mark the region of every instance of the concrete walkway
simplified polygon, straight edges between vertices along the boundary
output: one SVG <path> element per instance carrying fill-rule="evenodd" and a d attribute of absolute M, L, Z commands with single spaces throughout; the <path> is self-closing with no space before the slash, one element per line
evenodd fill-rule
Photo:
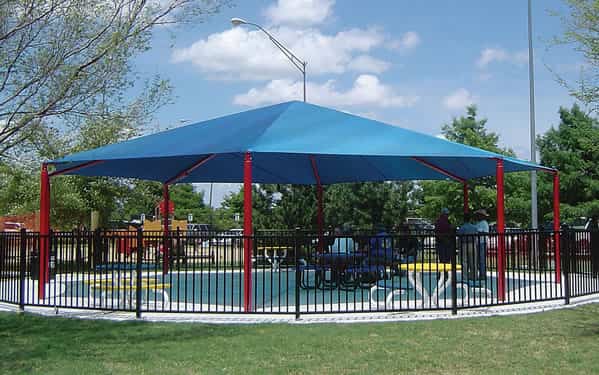
<path fill-rule="evenodd" d="M 185 323 L 222 324 L 253 324 L 276 323 L 299 324 L 330 323 L 400 322 L 405 321 L 421 321 L 439 319 L 452 319 L 527 314 L 574 307 L 592 303 L 599 303 L 599 293 L 583 297 L 573 298 L 568 306 L 561 300 L 481 308 L 474 308 L 459 310 L 457 315 L 452 315 L 450 311 L 385 312 L 365 313 L 303 314 L 298 321 L 294 315 L 230 314 L 174 313 L 143 313 L 142 319 L 136 319 L 135 314 L 127 312 L 113 312 L 89 310 L 63 309 L 44 307 L 26 306 L 24 312 L 44 316 L 59 316 L 67 318 L 86 319 L 96 319 L 118 321 L 135 321 Z M 19 313 L 18 305 L 0 303 L 0 311 Z"/>

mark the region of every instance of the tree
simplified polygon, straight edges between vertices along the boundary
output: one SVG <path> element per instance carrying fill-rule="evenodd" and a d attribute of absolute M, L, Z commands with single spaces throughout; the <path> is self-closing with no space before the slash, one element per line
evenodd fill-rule
<path fill-rule="evenodd" d="M 294 228 L 311 229 L 316 228 L 317 202 L 316 187 L 311 185 L 279 185 L 278 190 L 280 197 L 275 208 L 276 216 L 279 220 L 279 226 L 275 228 L 286 229 L 296 229 Z"/>
<path fill-rule="evenodd" d="M 562 16 L 562 20 L 565 30 L 563 36 L 556 38 L 556 42 L 562 44 L 572 44 L 584 57 L 586 66 L 581 70 L 581 77 L 575 85 L 567 82 L 561 78 L 557 78 L 563 85 L 567 87 L 572 95 L 595 110 L 599 110 L 599 27 L 599 0 L 565 0 L 566 5 L 569 6 L 570 14 L 566 16 Z"/>
<path fill-rule="evenodd" d="M 442 128 L 442 132 L 446 139 L 498 153 L 514 157 L 513 151 L 498 147 L 499 135 L 493 132 L 489 132 L 486 128 L 487 119 L 477 119 L 477 106 L 469 106 L 466 110 L 466 116 L 455 117 L 450 124 L 445 124 Z M 422 216 L 432 220 L 438 216 L 442 208 L 446 206 L 450 211 L 450 217 L 453 222 L 462 222 L 463 200 L 462 185 L 452 181 L 424 181 L 420 183 L 423 190 L 423 202 L 419 211 Z M 505 175 L 506 218 L 520 225 L 530 225 L 529 175 L 525 173 L 511 173 Z M 470 189 L 469 203 L 471 208 L 476 209 L 482 208 L 486 209 L 493 219 L 496 211 L 496 183 L 494 177 L 487 177 L 468 182 Z"/>
<path fill-rule="evenodd" d="M 262 184 L 252 185 L 252 224 L 255 229 L 268 229 L 281 228 L 280 217 L 276 214 L 275 209 L 277 202 L 277 189 L 276 185 Z M 229 194 L 222 202 L 218 217 L 221 219 L 218 224 L 225 227 L 222 229 L 229 229 L 234 226 L 239 226 L 239 223 L 235 223 L 233 219 L 237 213 L 240 217 L 240 223 L 243 223 L 244 207 L 244 188 L 242 187 L 238 192 Z"/>
<path fill-rule="evenodd" d="M 390 229 L 404 221 L 409 211 L 413 209 L 414 203 L 409 196 L 415 186 L 410 182 L 369 182 L 367 183 L 339 184 L 328 187 L 325 197 L 325 212 L 326 222 L 333 225 L 351 224 L 354 228 L 365 229 L 371 229 L 376 225 L 381 224 Z"/>
<path fill-rule="evenodd" d="M 153 29 L 158 25 L 183 23 L 201 20 L 203 16 L 217 12 L 228 0 L 163 0 L 157 1 L 135 0 L 5 0 L 0 5 L 0 158 L 8 157 L 13 149 L 54 123 L 68 124 L 78 126 L 81 122 L 119 116 L 131 122 L 164 104 L 167 82 L 159 78 L 142 81 L 137 80 L 131 64 L 133 57 L 149 49 Z M 135 84 L 143 93 L 130 101 L 126 100 Z"/>
<path fill-rule="evenodd" d="M 574 105 L 571 109 L 559 108 L 560 122 L 559 127 L 549 129 L 545 134 L 537 139 L 542 164 L 558 168 L 560 175 L 560 190 L 561 214 L 566 222 L 584 216 L 599 215 L 599 121 L 583 112 L 578 106 Z M 550 176 L 545 176 L 545 189 L 539 192 L 546 198 L 544 202 L 551 202 L 551 186 Z M 548 219 L 551 215 L 551 205 L 545 204 L 540 208 Z"/>
<path fill-rule="evenodd" d="M 211 209 L 204 204 L 202 191 L 195 191 L 192 184 L 176 184 L 171 187 L 170 192 L 170 198 L 173 202 L 175 206 L 175 218 L 181 220 L 187 219 L 188 214 L 192 214 L 195 222 L 206 223 L 210 222 Z"/>
<path fill-rule="evenodd" d="M 152 217 L 155 213 L 155 207 L 162 198 L 163 191 L 160 182 L 139 180 L 133 180 L 128 186 L 128 190 L 124 195 L 122 201 L 122 213 L 121 217 L 126 219 L 137 218 L 139 215 L 144 214 L 148 217 Z"/>
<path fill-rule="evenodd" d="M 409 198 L 414 186 L 412 182 L 379 182 L 375 183 L 353 183 L 324 186 L 324 217 L 326 226 L 339 226 L 346 223 L 351 225 L 355 228 L 370 229 L 376 224 L 383 224 L 390 228 L 403 221 L 416 202 Z M 253 186 L 253 226 L 257 229 L 289 229 L 300 228 L 314 231 L 317 227 L 317 201 L 316 186 L 310 185 L 284 185 L 260 184 Z M 225 198 L 219 216 L 227 218 L 224 222 L 229 226 L 236 225 L 229 219 L 234 217 L 234 213 L 239 213 L 243 221 L 243 189 L 237 193 L 234 193 Z"/>
<path fill-rule="evenodd" d="M 140 77 L 132 68 L 133 58 L 150 48 L 152 32 L 159 25 L 196 23 L 228 4 L 229 0 L 112 0 L 104 1 L 82 0 L 5 0 L 0 6 L 0 171 L 6 179 L 0 185 L 0 200 L 12 203 L 0 206 L 3 213 L 30 212 L 37 208 L 38 202 L 40 160 L 54 159 L 69 153 L 85 150 L 124 140 L 141 133 L 141 126 L 147 123 L 155 111 L 170 100 L 170 84 L 159 77 Z M 100 211 L 103 225 L 110 219 L 121 219 L 135 213 L 151 211 L 155 197 L 155 185 L 121 179 L 66 176 L 52 180 L 52 225 L 61 228 L 88 222 L 90 209 Z M 139 92 L 138 97 L 132 96 L 131 92 Z"/>

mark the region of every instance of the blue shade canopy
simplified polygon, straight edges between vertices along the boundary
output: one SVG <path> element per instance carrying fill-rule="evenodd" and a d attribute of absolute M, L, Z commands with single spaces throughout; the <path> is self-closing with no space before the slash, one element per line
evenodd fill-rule
<path fill-rule="evenodd" d="M 74 154 L 48 163 L 55 165 L 57 172 L 87 176 L 106 176 L 134 178 L 167 182 L 180 175 L 178 182 L 242 182 L 244 153 L 248 151 L 252 154 L 253 182 L 268 183 L 312 184 L 316 182 L 312 166 L 313 159 L 323 184 L 347 182 L 397 180 L 429 180 L 453 178 L 466 180 L 496 174 L 496 159 L 503 159 L 505 172 L 537 170 L 553 170 L 536 164 L 463 145 L 328 108 L 302 102 L 292 101 L 226 116 Z"/>

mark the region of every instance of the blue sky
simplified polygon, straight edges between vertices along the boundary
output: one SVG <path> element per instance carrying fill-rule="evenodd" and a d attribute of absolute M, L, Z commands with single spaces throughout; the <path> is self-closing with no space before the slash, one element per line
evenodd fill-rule
<path fill-rule="evenodd" d="M 174 87 L 174 103 L 162 109 L 155 118 L 159 128 L 179 126 L 182 119 L 194 122 L 273 103 L 301 98 L 301 76 L 263 34 L 254 28 L 245 26 L 233 28 L 230 23 L 231 17 L 239 17 L 262 25 L 300 57 L 308 62 L 308 101 L 336 108 L 430 134 L 439 134 L 441 126 L 463 112 L 466 105 L 476 102 L 481 116 L 488 118 L 488 128 L 499 133 L 503 145 L 510 147 L 522 158 L 529 158 L 529 103 L 527 35 L 527 2 L 523 0 L 485 1 L 463 0 L 459 1 L 403 0 L 373 2 L 330 0 L 242 0 L 199 25 L 185 30 L 160 29 L 155 35 L 152 49 L 136 60 L 136 68 L 143 74 L 159 74 L 170 80 Z M 550 15 L 550 11 L 565 12 L 561 0 L 533 0 L 537 121 L 537 132 L 542 133 L 558 122 L 557 111 L 560 105 L 570 106 L 574 101 L 556 81 L 552 70 L 567 78 L 576 78 L 582 59 L 569 46 L 549 47 L 551 38 L 562 32 L 560 18 Z M 220 186 L 216 193 L 216 202 L 230 187 Z"/>

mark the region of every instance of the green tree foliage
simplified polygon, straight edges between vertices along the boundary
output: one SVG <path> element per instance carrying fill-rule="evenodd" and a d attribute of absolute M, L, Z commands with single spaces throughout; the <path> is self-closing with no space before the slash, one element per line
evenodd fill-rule
<path fill-rule="evenodd" d="M 120 216 L 117 212 L 117 217 L 124 219 L 138 218 L 141 214 L 145 214 L 149 218 L 155 214 L 155 207 L 162 198 L 163 191 L 160 183 L 152 181 L 134 180 L 127 185 L 128 191 L 122 196 L 122 213 Z"/>
<path fill-rule="evenodd" d="M 134 0 L 112 0 L 108 1 L 86 0 L 5 0 L 0 3 L 0 120 L 0 158 L 8 157 L 15 147 L 47 129 L 54 122 L 77 124 L 93 119 L 104 119 L 108 113 L 131 121 L 145 117 L 157 107 L 147 106 L 148 102 L 162 104 L 164 98 L 160 94 L 167 82 L 159 78 L 140 80 L 131 67 L 134 57 L 150 48 L 152 32 L 157 25 L 197 22 L 207 15 L 217 12 L 228 0 L 166 0 L 156 1 Z M 132 86 L 141 90 L 140 96 L 129 99 Z"/>
<path fill-rule="evenodd" d="M 443 126 L 442 132 L 446 139 L 505 155 L 514 156 L 514 153 L 510 150 L 501 149 L 498 145 L 499 135 L 486 129 L 487 119 L 477 119 L 477 106 L 469 106 L 466 110 L 466 116 L 461 116 L 453 119 L 451 123 Z M 450 210 L 450 218 L 455 223 L 459 223 L 463 220 L 462 216 L 463 208 L 463 191 L 462 184 L 452 181 L 424 181 L 420 183 L 422 188 L 423 201 L 419 211 L 422 216 L 434 220 L 444 206 Z M 511 173 L 505 175 L 505 192 L 506 216 L 508 221 L 527 226 L 530 222 L 529 173 Z M 486 209 L 491 216 L 491 220 L 495 220 L 496 204 L 496 182 L 494 177 L 476 179 L 468 182 L 470 188 L 469 205 L 471 210 L 482 208 Z"/>
<path fill-rule="evenodd" d="M 539 137 L 537 141 L 541 157 L 541 164 L 557 168 L 560 173 L 560 195 L 562 219 L 566 222 L 583 216 L 587 217 L 599 214 L 599 121 L 583 112 L 578 106 L 574 105 L 571 109 L 559 108 L 560 122 L 559 127 L 549 129 L 544 136 Z M 551 207 L 550 203 L 552 198 L 550 176 L 545 176 L 544 188 L 540 192 L 543 198 L 542 202 L 547 202 L 540 207 L 546 218 L 551 218 Z"/>
<path fill-rule="evenodd" d="M 408 198 L 413 188 L 413 184 L 406 182 L 402 183 L 396 182 L 377 182 L 372 183 L 337 184 L 327 187 L 325 198 L 325 216 L 327 224 L 334 225 L 350 224 L 355 228 L 370 229 L 376 225 L 381 224 L 390 229 L 403 222 L 414 205 L 413 201 Z"/>
<path fill-rule="evenodd" d="M 34 179 L 31 173 L 24 169 L 20 168 L 15 168 L 12 164 L 0 162 L 0 214 L 21 214 L 35 211 L 38 207 L 37 200 L 39 196 L 39 186 Z"/>
<path fill-rule="evenodd" d="M 585 61 L 585 66 L 581 69 L 580 78 L 576 83 L 567 82 L 563 79 L 559 77 L 559 81 L 570 90 L 570 93 L 583 103 L 587 104 L 596 111 L 599 109 L 599 27 L 599 0 L 564 0 L 569 9 L 569 14 L 562 16 L 562 23 L 565 29 L 564 34 L 560 37 L 556 38 L 556 42 L 560 44 L 569 44 L 573 45 L 575 49 L 581 53 Z"/>
<path fill-rule="evenodd" d="M 380 182 L 374 183 L 337 184 L 324 187 L 324 207 L 325 223 L 326 227 L 349 224 L 356 228 L 369 229 L 378 224 L 383 224 L 389 228 L 403 222 L 416 203 L 411 197 L 413 190 L 413 183 Z M 262 184 L 253 186 L 253 224 L 255 229 L 291 229 L 298 228 L 313 230 L 317 229 L 317 190 L 315 186 L 291 185 L 276 185 Z M 243 189 L 237 193 L 230 194 L 224 201 L 218 215 L 221 219 L 219 225 L 229 228 L 242 225 L 243 215 Z M 236 212 L 241 215 L 241 223 L 236 223 L 232 221 Z"/>
<path fill-rule="evenodd" d="M 159 77 L 144 77 L 132 70 L 134 58 L 150 48 L 152 33 L 156 26 L 194 24 L 229 4 L 229 0 L 114 0 L 106 1 L 84 0 L 7 0 L 0 3 L 0 139 L 0 202 L 0 214 L 30 212 L 38 208 L 39 168 L 42 160 L 54 159 L 64 155 L 124 140 L 141 133 L 155 111 L 170 100 L 170 84 Z M 82 222 L 89 223 L 90 210 L 100 211 L 103 224 L 112 219 L 120 219 L 152 209 L 156 195 L 154 185 L 120 179 L 66 176 L 52 179 L 52 226 L 65 229 Z"/>
<path fill-rule="evenodd" d="M 209 207 L 204 204 L 203 198 L 203 191 L 194 191 L 192 184 L 177 184 L 170 187 L 170 198 L 173 202 L 175 206 L 175 218 L 181 220 L 186 220 L 189 214 L 193 215 L 194 222 L 201 223 L 209 223 L 211 218 L 211 211 Z"/>
<path fill-rule="evenodd" d="M 275 197 L 276 189 L 276 185 L 263 184 L 259 185 L 252 185 L 252 221 L 254 229 L 266 229 L 281 228 L 279 216 L 275 212 L 276 201 Z M 230 229 L 236 227 L 242 227 L 244 218 L 244 188 L 242 187 L 238 192 L 229 194 L 222 203 L 217 215 L 218 222 L 216 224 L 219 229 Z M 237 213 L 241 221 L 235 223 L 234 219 Z"/>

